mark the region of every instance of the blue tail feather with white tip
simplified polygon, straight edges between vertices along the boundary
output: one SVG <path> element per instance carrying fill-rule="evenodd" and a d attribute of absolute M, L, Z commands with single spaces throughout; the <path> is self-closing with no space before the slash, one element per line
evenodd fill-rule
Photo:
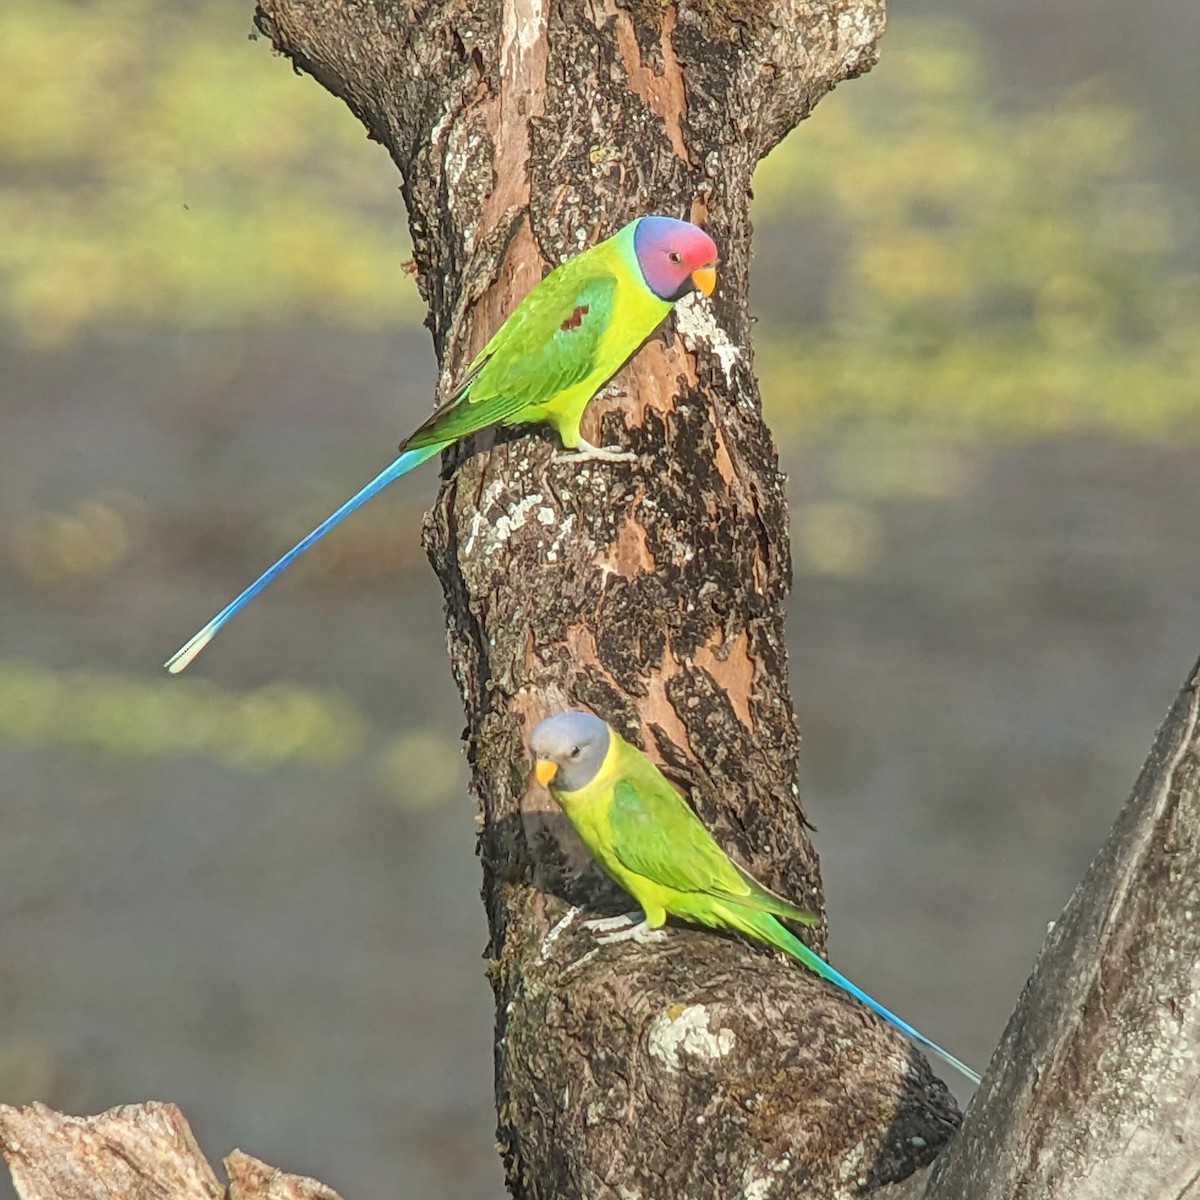
<path fill-rule="evenodd" d="M 940 1058 L 977 1086 L 981 1081 L 980 1075 L 876 1000 L 831 966 L 781 926 L 779 930 L 795 943 L 795 948 L 789 945 L 788 950 L 818 975 L 849 993 L 916 1043 Z"/>
<path fill-rule="evenodd" d="M 850 994 L 920 1046 L 940 1058 L 977 1086 L 981 1081 L 980 1075 L 865 992 L 814 952 L 773 916 L 730 904 L 723 906 L 723 915 L 728 925 L 791 955 L 819 976 Z"/>
<path fill-rule="evenodd" d="M 178 674 L 187 668 L 231 618 L 253 599 L 298 557 L 351 513 L 393 481 L 435 455 L 442 449 L 441 444 L 405 451 L 382 471 L 286 553 L 245 589 L 163 664 L 169 673 Z"/>

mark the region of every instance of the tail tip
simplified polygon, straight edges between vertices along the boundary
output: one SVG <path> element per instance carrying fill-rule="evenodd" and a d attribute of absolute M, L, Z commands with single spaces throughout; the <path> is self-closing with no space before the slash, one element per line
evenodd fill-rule
<path fill-rule="evenodd" d="M 935 1052 L 943 1061 L 954 1069 L 974 1085 L 978 1087 L 982 1083 L 981 1075 L 953 1055 L 934 1045 Z"/>
<path fill-rule="evenodd" d="M 198 633 L 176 652 L 163 664 L 168 673 L 177 675 L 184 671 L 204 649 L 212 639 L 213 632 L 206 629 Z"/>

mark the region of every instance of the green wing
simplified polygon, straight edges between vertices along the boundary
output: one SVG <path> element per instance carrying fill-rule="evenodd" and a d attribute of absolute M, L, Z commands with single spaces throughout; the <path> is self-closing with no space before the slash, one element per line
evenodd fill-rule
<path fill-rule="evenodd" d="M 676 891 L 707 894 L 802 923 L 815 923 L 815 917 L 770 892 L 728 857 L 689 807 L 654 766 L 647 762 L 653 773 L 639 771 L 636 779 L 623 779 L 614 785 L 610 820 L 616 857 L 628 870 Z"/>
<path fill-rule="evenodd" d="M 400 447 L 404 450 L 448 443 L 496 423 L 521 423 L 538 419 L 538 411 L 569 388 L 583 382 L 596 368 L 600 343 L 611 322 L 617 278 L 587 251 L 553 271 L 527 295 L 471 364 L 467 375 L 447 404 L 440 408 Z"/>
<path fill-rule="evenodd" d="M 740 877 L 733 864 L 692 811 L 660 775 L 658 779 L 619 780 L 614 786 L 610 816 L 615 854 L 626 868 L 653 881 L 680 891 L 708 893 L 716 891 L 743 898 L 749 895 L 749 888 Z"/>

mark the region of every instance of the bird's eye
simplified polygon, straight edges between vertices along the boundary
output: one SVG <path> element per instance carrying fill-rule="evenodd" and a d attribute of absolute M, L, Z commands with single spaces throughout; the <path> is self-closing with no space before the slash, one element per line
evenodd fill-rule
<path fill-rule="evenodd" d="M 578 759 L 581 751 L 579 746 L 573 746 L 568 756 L 572 759 Z"/>
<path fill-rule="evenodd" d="M 674 264 L 677 264 L 681 263 L 681 254 L 677 251 L 670 251 L 668 255 L 670 262 Z"/>

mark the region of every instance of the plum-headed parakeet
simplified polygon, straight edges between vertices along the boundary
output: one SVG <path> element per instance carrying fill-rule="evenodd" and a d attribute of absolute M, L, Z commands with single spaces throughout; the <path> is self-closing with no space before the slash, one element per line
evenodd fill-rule
<path fill-rule="evenodd" d="M 547 718 L 533 730 L 529 743 L 537 779 L 548 788 L 592 854 L 608 874 L 636 900 L 645 914 L 642 928 L 659 929 L 669 914 L 710 927 L 731 929 L 793 956 L 822 978 L 845 990 L 921 1046 L 934 1053 L 978 1085 L 979 1075 L 857 987 L 791 933 L 780 919 L 811 925 L 817 918 L 768 890 L 729 858 L 654 763 L 598 717 L 579 710 Z"/>
<path fill-rule="evenodd" d="M 691 223 L 663 216 L 645 216 L 625 225 L 618 233 L 562 263 L 532 289 L 474 359 L 449 398 L 402 446 L 397 458 L 253 582 L 164 664 L 172 674 L 184 670 L 231 618 L 303 552 L 382 488 L 461 438 L 493 425 L 549 424 L 557 431 L 565 447 L 593 458 L 628 457 L 589 445 L 580 435 L 580 421 L 587 402 L 655 330 L 677 301 L 694 290 L 710 295 L 716 283 L 717 246 L 707 234 Z"/>

